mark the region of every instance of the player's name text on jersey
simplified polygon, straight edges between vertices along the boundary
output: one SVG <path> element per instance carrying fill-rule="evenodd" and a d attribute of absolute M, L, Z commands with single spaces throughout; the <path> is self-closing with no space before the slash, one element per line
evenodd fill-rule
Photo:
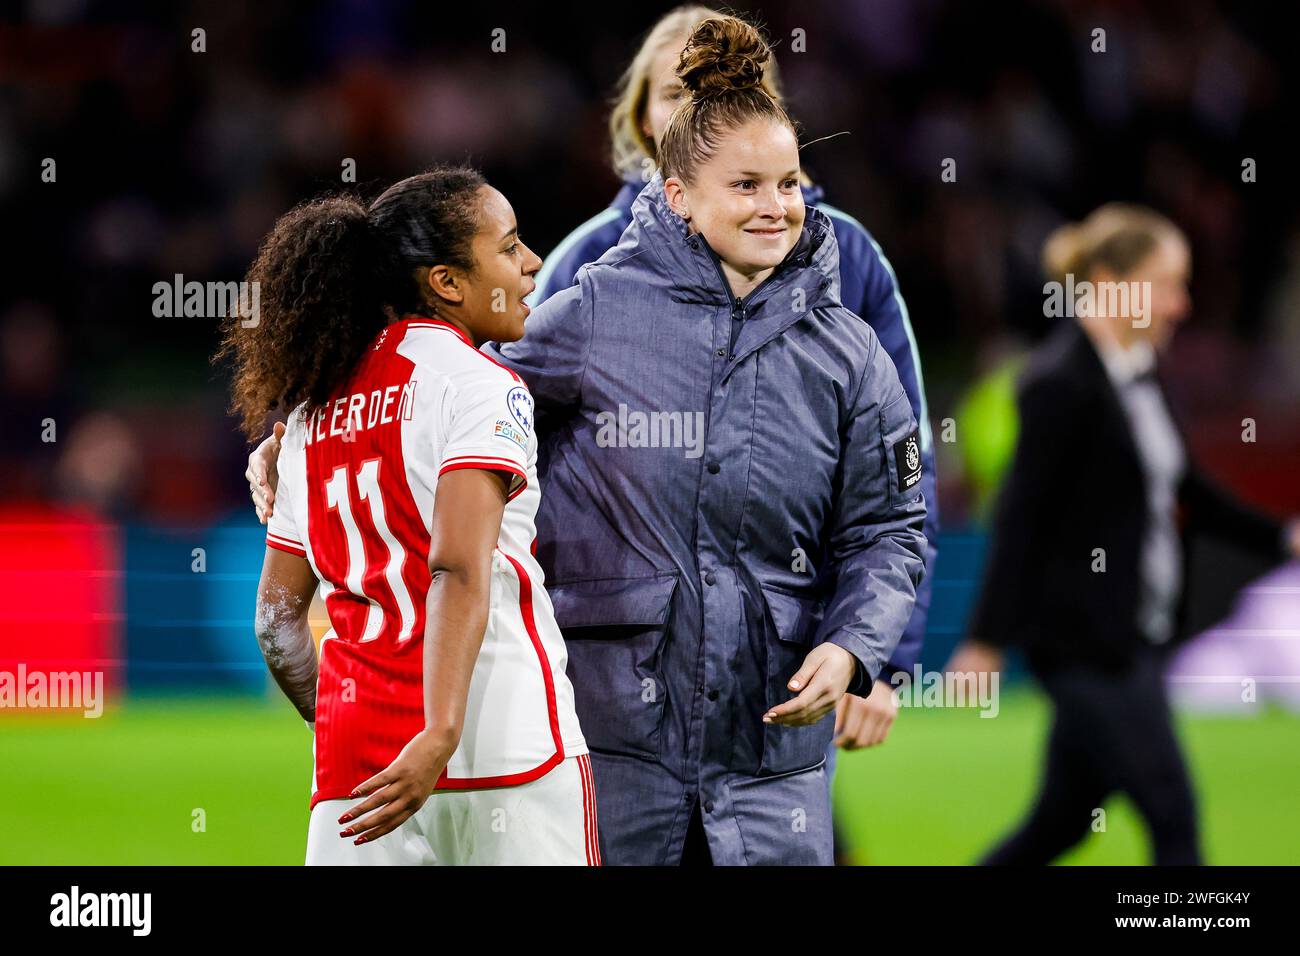
<path fill-rule="evenodd" d="M 50 709 L 81 710 L 84 716 L 91 719 L 103 716 L 103 671 L 58 671 L 52 672 L 36 669 L 29 670 L 25 663 L 18 663 L 16 670 L 0 669 L 0 710 L 41 710 Z"/>
<path fill-rule="evenodd" d="M 349 442 L 358 432 L 404 420 L 411 421 L 414 411 L 414 397 L 417 381 L 412 380 L 402 385 L 394 385 L 381 389 L 342 396 L 312 414 L 307 422 L 306 445 L 330 437 L 339 437 Z"/>
<path fill-rule="evenodd" d="M 148 936 L 151 931 L 152 894 L 147 892 L 115 893 L 82 893 L 78 885 L 73 885 L 68 893 L 55 893 L 50 900 L 51 905 L 50 924 L 54 927 L 72 928 L 81 927 L 129 927 L 134 936 Z"/>

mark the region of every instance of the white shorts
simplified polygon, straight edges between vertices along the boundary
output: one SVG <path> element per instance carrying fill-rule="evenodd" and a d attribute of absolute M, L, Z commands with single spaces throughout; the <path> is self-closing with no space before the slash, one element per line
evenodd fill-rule
<path fill-rule="evenodd" d="M 311 810 L 305 864 L 311 865 L 600 865 L 594 783 L 588 754 L 567 758 L 540 779 L 516 786 L 486 790 L 437 792 L 423 806 L 397 829 L 370 843 L 355 846 L 352 838 L 341 838 L 338 817 L 359 800 L 323 800 Z"/>

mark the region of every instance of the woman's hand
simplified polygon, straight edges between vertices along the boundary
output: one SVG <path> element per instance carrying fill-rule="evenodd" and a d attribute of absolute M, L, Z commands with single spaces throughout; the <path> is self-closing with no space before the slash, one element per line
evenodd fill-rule
<path fill-rule="evenodd" d="M 394 830 L 420 809 L 435 787 L 458 743 L 451 735 L 434 733 L 426 729 L 412 739 L 387 768 L 364 782 L 353 791 L 350 797 L 369 796 L 339 817 L 340 824 L 357 821 L 340 833 L 341 839 L 355 836 L 354 845 L 371 842 Z"/>
<path fill-rule="evenodd" d="M 885 741 L 898 712 L 898 703 L 892 686 L 887 681 L 877 680 L 873 685 L 871 693 L 865 699 L 852 694 L 844 694 L 837 707 L 834 744 L 847 751 L 879 745 Z"/>
<path fill-rule="evenodd" d="M 276 488 L 278 484 L 277 462 L 281 446 L 280 442 L 285 430 L 284 424 L 277 422 L 273 427 L 273 433 L 265 439 L 249 456 L 249 461 L 245 476 L 249 482 L 251 495 L 259 521 L 264 525 L 272 514 Z"/>
<path fill-rule="evenodd" d="M 822 643 L 809 653 L 797 673 L 792 677 L 787 686 L 798 694 L 795 698 L 769 710 L 763 717 L 764 723 L 774 723 L 790 726 L 806 726 L 815 723 L 833 709 L 844 695 L 856 672 L 857 662 L 851 653 L 836 644 Z"/>

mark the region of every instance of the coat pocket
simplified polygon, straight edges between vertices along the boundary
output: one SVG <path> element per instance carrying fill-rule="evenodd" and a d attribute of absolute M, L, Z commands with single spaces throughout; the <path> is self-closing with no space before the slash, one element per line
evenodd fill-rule
<path fill-rule="evenodd" d="M 796 696 L 786 685 L 811 650 L 822 613 L 822 601 L 812 598 L 798 596 L 763 585 L 762 592 L 767 609 L 766 624 L 767 631 L 766 698 L 764 711 Z M 758 776 L 772 776 L 808 769 L 822 762 L 833 733 L 834 712 L 814 724 L 804 727 L 792 727 L 776 724 L 763 724 L 763 752 Z"/>
<path fill-rule="evenodd" d="M 671 605 L 678 581 L 676 573 L 643 578 L 601 579 L 548 585 L 548 592 L 569 651 L 568 674 L 574 689 L 576 710 L 586 740 L 593 749 L 648 758 L 658 758 L 667 690 L 661 668 L 663 650 L 671 620 Z"/>

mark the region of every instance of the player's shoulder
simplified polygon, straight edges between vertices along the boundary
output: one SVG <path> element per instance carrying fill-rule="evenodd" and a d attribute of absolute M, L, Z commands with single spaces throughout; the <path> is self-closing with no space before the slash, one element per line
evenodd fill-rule
<path fill-rule="evenodd" d="M 864 273 L 870 274 L 888 267 L 883 251 L 879 243 L 863 223 L 850 214 L 828 203 L 818 201 L 815 207 L 828 216 L 831 221 L 840 250 L 842 268 L 845 263 L 851 264 Z"/>
<path fill-rule="evenodd" d="M 579 226 L 556 247 L 549 258 L 556 266 L 557 271 L 568 276 L 573 276 L 582 265 L 596 261 L 610 248 L 616 245 L 630 218 L 627 212 L 614 207 L 609 207 Z"/>
<path fill-rule="evenodd" d="M 1073 321 L 1061 321 L 1031 353 L 1017 379 L 1017 393 L 1021 402 L 1030 406 L 1047 402 L 1063 405 L 1070 404 L 1079 405 L 1089 400 L 1093 377 L 1087 374 L 1089 343 L 1081 329 Z"/>
<path fill-rule="evenodd" d="M 612 205 L 584 222 L 563 239 L 546 257 L 537 279 L 537 291 L 529 298 L 530 304 L 537 305 L 572 286 L 580 269 L 585 265 L 594 262 L 617 244 L 629 217 L 629 212 Z"/>
<path fill-rule="evenodd" d="M 432 376 L 456 392 L 507 392 L 515 388 L 527 389 L 518 374 L 474 346 L 459 329 L 444 322 L 434 321 L 408 322 L 404 337 L 397 349 L 398 353 L 413 363 L 424 377 Z"/>
<path fill-rule="evenodd" d="M 285 431 L 280 440 L 281 452 L 287 451 L 303 451 L 306 445 L 307 427 L 306 404 L 304 403 L 293 409 L 287 417 L 285 423 Z"/>

